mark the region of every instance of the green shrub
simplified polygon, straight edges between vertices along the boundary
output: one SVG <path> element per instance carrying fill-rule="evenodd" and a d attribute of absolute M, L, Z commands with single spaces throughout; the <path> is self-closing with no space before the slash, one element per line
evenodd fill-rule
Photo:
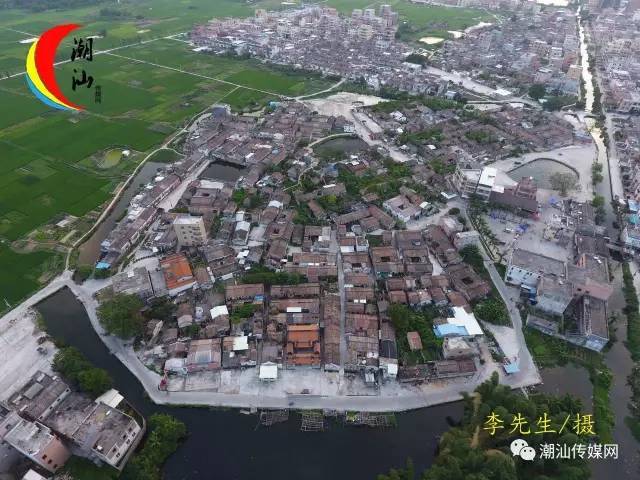
<path fill-rule="evenodd" d="M 74 347 L 63 347 L 55 354 L 52 367 L 76 387 L 95 398 L 101 395 L 111 388 L 113 383 L 112 379 L 106 370 L 94 367 L 79 350 Z"/>
<path fill-rule="evenodd" d="M 510 325 L 510 316 L 503 302 L 495 298 L 491 297 L 480 302 L 474 307 L 473 312 L 478 319 L 497 325 Z"/>
<path fill-rule="evenodd" d="M 167 414 L 154 414 L 148 419 L 149 435 L 142 450 L 132 458 L 125 468 L 121 477 L 124 480 L 160 480 L 162 476 L 161 470 L 168 457 L 175 452 L 187 434 L 186 427 L 184 423 Z"/>
<path fill-rule="evenodd" d="M 115 335 L 121 338 L 127 339 L 141 334 L 143 326 L 143 318 L 140 311 L 144 304 L 137 295 L 118 294 L 105 301 L 99 306 L 97 311 L 100 322 L 107 332 Z"/>

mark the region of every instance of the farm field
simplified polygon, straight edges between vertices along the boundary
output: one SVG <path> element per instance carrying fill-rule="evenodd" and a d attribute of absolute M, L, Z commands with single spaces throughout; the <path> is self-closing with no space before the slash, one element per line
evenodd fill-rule
<path fill-rule="evenodd" d="M 36 36 L 46 29 L 56 24 L 76 22 L 84 27 L 77 33 L 82 36 L 97 35 L 103 36 L 95 41 L 100 50 L 189 31 L 193 24 L 204 22 L 212 18 L 229 16 L 244 17 L 253 15 L 256 8 L 277 9 L 285 8 L 279 0 L 261 0 L 249 5 L 241 0 L 180 0 L 179 8 L 174 0 L 142 0 L 118 6 L 112 5 L 105 13 L 103 5 L 67 10 L 58 10 L 33 13 L 16 10 L 3 10 L 0 18 L 0 75 L 19 72 L 23 69 L 25 55 L 30 44 L 20 44 L 19 41 Z M 467 8 L 452 8 L 439 6 L 413 4 L 405 0 L 327 0 L 326 5 L 336 7 L 340 12 L 348 14 L 355 8 L 375 8 L 382 4 L 390 4 L 394 10 L 399 12 L 402 20 L 408 22 L 410 28 L 403 33 L 403 39 L 416 40 L 425 35 L 448 36 L 447 30 L 460 30 L 482 21 L 495 21 L 494 16 L 482 10 Z M 22 37 L 17 39 L 10 34 L 22 32 Z M 72 44 L 68 41 L 63 44 L 68 47 Z"/>
<path fill-rule="evenodd" d="M 16 240 L 40 225 L 50 221 L 58 214 L 67 213 L 76 216 L 82 216 L 108 199 L 110 195 L 110 181 L 80 170 L 59 161 L 51 161 L 34 150 L 27 149 L 5 140 L 0 140 L 0 156 L 3 160 L 0 169 L 0 236 L 10 241 Z"/>
<path fill-rule="evenodd" d="M 40 284 L 38 280 L 42 273 L 56 259 L 56 254 L 48 251 L 41 251 L 25 254 L 18 254 L 5 245 L 0 245 L 0 264 L 2 271 L 2 275 L 0 275 L 0 312 L 6 308 L 7 304 L 12 305 L 36 290 Z"/>

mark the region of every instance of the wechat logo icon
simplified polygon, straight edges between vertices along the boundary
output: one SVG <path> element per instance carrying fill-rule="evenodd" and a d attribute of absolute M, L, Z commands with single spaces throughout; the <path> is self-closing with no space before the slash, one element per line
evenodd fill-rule
<path fill-rule="evenodd" d="M 510 448 L 513 456 L 521 456 L 519 457 L 526 461 L 533 461 L 536 455 L 536 450 L 528 445 L 526 441 L 522 439 L 516 439 L 511 442 Z"/>

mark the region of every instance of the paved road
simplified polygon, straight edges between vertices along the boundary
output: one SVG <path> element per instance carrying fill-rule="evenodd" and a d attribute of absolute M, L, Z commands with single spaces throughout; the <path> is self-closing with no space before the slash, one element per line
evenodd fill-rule
<path fill-rule="evenodd" d="M 618 239 L 619 232 L 613 228 L 613 222 L 617 220 L 617 216 L 612 206 L 612 201 L 615 196 L 619 195 L 618 191 L 622 189 L 621 180 L 615 149 L 615 143 L 612 138 L 613 130 L 609 130 L 609 141 L 611 148 L 606 147 L 600 136 L 601 132 L 598 128 L 591 128 L 591 134 L 598 151 L 597 161 L 606 167 L 602 171 L 603 179 L 595 188 L 596 193 L 605 198 L 605 226 L 607 230 L 607 236 Z M 597 68 L 593 77 L 590 71 L 591 59 L 588 43 L 591 39 L 589 33 L 579 22 L 580 10 L 577 15 L 579 27 L 579 33 L 582 64 L 582 78 L 585 85 L 586 96 L 585 112 L 591 114 L 594 101 L 594 82 L 598 85 L 601 92 L 604 92 Z M 593 127 L 596 122 L 591 118 L 582 118 L 586 125 Z M 609 115 L 606 119 L 607 127 L 611 126 Z M 615 156 L 612 160 L 609 155 Z M 601 102 L 605 100 L 603 95 Z M 602 110 L 606 113 L 603 105 Z"/>
<path fill-rule="evenodd" d="M 374 105 L 384 100 L 375 96 L 355 94 L 346 92 L 341 92 L 325 98 L 306 100 L 304 103 L 310 108 L 317 111 L 321 114 L 329 116 L 343 116 L 354 124 L 356 134 L 369 145 L 375 147 L 380 146 L 386 149 L 391 157 L 394 161 L 403 163 L 412 159 L 409 156 L 394 145 L 385 143 L 380 140 L 373 140 L 370 135 L 372 131 L 377 132 L 381 132 L 382 128 L 372 119 L 363 112 L 358 110 L 356 105 Z"/>
<path fill-rule="evenodd" d="M 501 383 L 507 384 L 514 388 L 518 386 L 528 386 L 542 383 L 542 379 L 538 370 L 528 349 L 524 336 L 522 319 L 518 310 L 511 298 L 511 295 L 504 281 L 495 267 L 494 263 L 488 256 L 483 247 L 480 247 L 480 251 L 484 258 L 484 265 L 490 275 L 491 279 L 508 309 L 511 321 L 515 334 L 518 345 L 518 364 L 520 372 L 501 378 Z M 465 206 L 461 206 L 461 210 L 464 214 L 468 223 L 470 222 Z"/>
<path fill-rule="evenodd" d="M 160 146 L 149 153 L 136 167 L 126 180 L 117 191 L 112 199 L 107 206 L 102 212 L 91 228 L 87 232 L 74 242 L 71 248 L 69 248 L 65 261 L 65 269 L 69 268 L 70 257 L 73 250 L 89 239 L 94 232 L 98 228 L 111 212 L 111 210 L 118 201 L 125 190 L 141 169 L 152 156 L 159 151 L 165 149 L 174 150 L 168 147 L 177 136 L 187 131 L 188 126 L 177 131 L 172 135 Z M 206 109 L 201 112 L 196 114 L 188 124 L 191 125 Z M 184 183 L 177 187 L 180 189 Z M 168 198 L 172 198 L 170 194 Z M 186 189 L 186 184 L 184 188 Z"/>
<path fill-rule="evenodd" d="M 336 134 L 332 134 L 315 140 L 307 145 L 310 149 L 314 146 L 329 140 L 337 138 L 354 138 L 356 134 L 348 133 L 338 133 Z"/>
<path fill-rule="evenodd" d="M 597 184 L 594 189 L 597 194 L 601 195 L 605 199 L 604 206 L 605 216 L 603 225 L 606 229 L 606 235 L 613 239 L 617 239 L 619 235 L 618 231 L 613 228 L 613 222 L 618 220 L 612 205 L 613 195 L 612 185 L 613 187 L 611 165 L 608 157 L 609 155 L 608 150 L 601 137 L 601 133 L 599 129 L 592 129 L 592 137 L 597 149 L 597 161 L 604 166 L 602 171 L 603 181 Z"/>
<path fill-rule="evenodd" d="M 318 160 L 314 160 L 303 170 L 302 170 L 298 176 L 298 181 L 290 186 L 283 189 L 285 191 L 291 190 L 295 188 L 300 184 L 307 172 L 308 172 L 316 168 L 318 164 Z M 331 139 L 338 138 L 349 138 L 354 136 L 353 134 L 343 133 L 339 133 L 326 136 L 309 143 L 308 147 L 312 148 L 316 145 Z"/>
<path fill-rule="evenodd" d="M 591 167 L 593 163 L 597 158 L 598 153 L 597 146 L 590 143 L 585 144 L 571 145 L 541 152 L 531 152 L 518 156 L 496 161 L 491 165 L 506 173 L 514 180 L 519 179 L 516 173 L 509 174 L 512 170 L 523 166 L 533 161 L 540 159 L 552 159 L 573 169 L 578 176 L 580 184 L 580 190 L 571 192 L 573 198 L 582 201 L 588 201 L 592 199 L 593 195 L 593 186 L 591 180 Z"/>
<path fill-rule="evenodd" d="M 16 318 L 27 314 L 28 310 L 38 303 L 67 285 L 67 282 L 71 280 L 73 273 L 66 269 L 62 274 L 56 277 L 46 286 L 37 292 L 0 318 L 0 323 L 9 322 L 12 318 Z"/>
<path fill-rule="evenodd" d="M 605 123 L 609 139 L 609 145 L 608 149 L 609 157 L 609 172 L 611 184 L 611 192 L 614 197 L 625 198 L 618 153 L 614 136 L 615 130 L 613 123 L 613 118 L 626 118 L 623 116 L 615 115 L 607 112 Z"/>
<path fill-rule="evenodd" d="M 149 159 L 159 151 L 165 149 L 176 151 L 167 147 L 180 133 L 184 132 L 184 129 L 179 130 L 167 140 L 159 147 L 150 152 L 137 166 L 118 190 L 111 201 L 103 211 L 95 222 L 93 227 L 88 231 L 74 243 L 73 248 L 74 248 L 81 244 L 86 238 L 92 234 L 94 230 L 101 224 L 105 217 L 109 214 L 111 209 L 119 199 L 121 194 L 127 187 L 132 179 L 136 176 L 139 171 L 146 163 Z"/>
<path fill-rule="evenodd" d="M 207 168 L 212 161 L 206 157 L 201 160 L 199 165 L 192 170 L 181 182 L 169 195 L 158 204 L 158 207 L 163 209 L 167 212 L 175 207 L 178 203 L 191 183 L 199 178 L 199 177 Z"/>
<path fill-rule="evenodd" d="M 489 378 L 492 372 L 490 368 L 483 369 L 478 375 L 466 381 L 458 381 L 441 384 L 430 384 L 422 391 L 418 389 L 393 395 L 363 396 L 347 396 L 292 395 L 284 393 L 280 395 L 256 394 L 229 394 L 214 392 L 164 392 L 157 389 L 160 380 L 160 376 L 146 368 L 137 357 L 130 345 L 125 345 L 116 338 L 104 334 L 95 312 L 98 303 L 92 298 L 96 286 L 75 286 L 71 287 L 78 298 L 85 306 L 92 324 L 107 346 L 140 381 L 154 403 L 182 405 L 186 404 L 234 407 L 288 408 L 292 407 L 302 409 L 327 409 L 370 411 L 401 411 L 455 401 L 461 398 L 461 391 L 472 391 L 479 384 Z M 515 388 L 531 385 L 529 378 L 512 376 L 505 383 Z"/>
<path fill-rule="evenodd" d="M 312 97 L 333 91 L 343 84 L 346 80 L 346 78 L 342 78 L 336 83 L 332 86 L 324 90 L 317 92 L 309 94 L 299 96 L 294 98 L 294 100 L 299 101 L 307 98 Z"/>
<path fill-rule="evenodd" d="M 357 111 L 353 107 L 349 112 L 352 120 L 354 124 L 357 135 L 369 145 L 377 147 L 378 146 L 382 147 L 388 151 L 390 157 L 395 161 L 401 163 L 405 163 L 411 160 L 411 157 L 399 149 L 395 144 L 389 143 L 385 143 L 380 140 L 372 139 L 370 135 L 373 127 L 376 130 L 382 130 L 377 123 L 362 111 Z"/>
<path fill-rule="evenodd" d="M 513 382 L 516 384 L 526 383 L 531 385 L 541 383 L 542 379 L 529 351 L 524 337 L 522 321 L 519 311 L 511 300 L 510 294 L 506 287 L 505 283 L 496 269 L 492 261 L 485 260 L 485 265 L 495 286 L 503 300 L 509 311 L 512 324 L 515 332 L 518 345 L 518 364 L 520 371 L 507 377 L 509 379 L 509 383 Z"/>

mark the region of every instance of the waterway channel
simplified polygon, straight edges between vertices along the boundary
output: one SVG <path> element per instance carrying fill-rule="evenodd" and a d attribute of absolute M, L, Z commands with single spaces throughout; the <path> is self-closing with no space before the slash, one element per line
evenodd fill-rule
<path fill-rule="evenodd" d="M 119 221 L 129 205 L 130 201 L 139 191 L 141 186 L 149 182 L 156 176 L 159 169 L 166 166 L 166 163 L 150 162 L 145 163 L 125 189 L 109 214 L 86 242 L 81 245 L 79 249 L 79 264 L 95 265 L 100 256 L 100 244 Z"/>
<path fill-rule="evenodd" d="M 109 214 L 86 242 L 79 247 L 79 264 L 95 265 L 100 256 L 100 245 L 109 233 L 122 218 L 133 197 L 140 192 L 142 186 L 149 183 L 158 175 L 159 171 L 167 167 L 167 163 L 147 162 L 138 172 L 123 192 L 113 208 Z M 239 178 L 244 170 L 235 165 L 216 162 L 212 162 L 202 174 L 200 178 L 214 179 L 233 182 Z"/>
<path fill-rule="evenodd" d="M 209 479 L 214 471 L 219 478 L 232 479 L 275 478 L 285 469 L 291 478 L 319 479 L 338 478 L 373 480 L 377 474 L 403 465 L 407 457 L 413 458 L 417 472 L 429 467 L 435 455 L 439 438 L 462 414 L 462 403 L 458 402 L 397 414 L 397 428 L 383 429 L 347 427 L 335 421 L 330 422 L 327 431 L 320 433 L 300 432 L 300 416 L 293 413 L 288 422 L 268 428 L 257 428 L 257 416 L 243 415 L 236 410 L 189 407 L 164 407 L 152 403 L 137 380 L 107 348 L 94 331 L 83 307 L 69 289 L 63 289 L 36 306 L 43 316 L 49 334 L 78 349 L 95 365 L 107 370 L 114 379 L 115 386 L 139 412 L 146 416 L 159 412 L 168 413 L 185 422 L 189 431 L 189 437 L 165 465 L 165 479 Z M 582 400 L 585 412 L 591 412 L 591 385 L 586 370 L 571 365 L 542 371 L 544 383 L 538 390 L 553 394 L 571 393 Z M 620 444 L 620 460 L 592 463 L 593 479 L 601 479 L 615 473 L 621 478 L 635 478 L 631 472 L 637 472 L 638 460 L 637 446 L 626 426 L 617 424 L 614 433 L 614 440 Z M 626 337 L 623 325 L 618 325 L 618 341 L 605 356 L 605 362 L 614 371 L 630 368 L 630 359 L 623 342 Z M 617 379 L 611 391 L 611 405 L 616 414 L 616 422 L 622 421 L 629 397 L 629 390 L 624 380 Z M 616 308 L 621 300 L 619 288 L 613 303 Z"/>
<path fill-rule="evenodd" d="M 626 382 L 634 364 L 624 343 L 627 338 L 627 326 L 622 310 L 624 303 L 622 292 L 622 276 L 620 264 L 613 263 L 612 273 L 616 276 L 613 282 L 614 292 L 608 303 L 608 314 L 616 313 L 617 320 L 610 327 L 610 335 L 614 335 L 616 340 L 612 347 L 604 353 L 604 362 L 613 374 L 613 380 L 609 398 L 610 407 L 616 420 L 613 430 L 613 441 L 619 445 L 619 459 L 607 462 L 601 461 L 591 463 L 592 477 L 596 479 L 614 478 L 627 479 L 638 478 L 640 469 L 639 443 L 634 439 L 624 420 L 629 414 L 628 406 L 631 399 L 631 391 Z M 595 188 L 597 194 L 605 198 L 605 225 L 612 240 L 617 240 L 619 232 L 613 226 L 616 216 L 612 206 L 612 192 L 607 148 L 601 138 L 601 130 L 595 127 L 595 119 L 584 117 L 585 121 L 590 130 L 598 151 L 598 161 L 603 164 L 603 180 Z M 589 70 L 590 62 L 588 43 L 588 34 L 579 22 L 579 33 L 582 75 L 585 86 L 585 113 L 592 113 L 594 100 L 593 76 Z"/>
<path fill-rule="evenodd" d="M 613 430 L 613 441 L 619 445 L 619 459 L 609 462 L 593 462 L 592 467 L 592 474 L 595 479 L 615 478 L 624 479 L 635 479 L 640 477 L 640 446 L 625 423 L 625 418 L 630 414 L 628 406 L 631 399 L 631 390 L 627 382 L 627 378 L 630 374 L 633 367 L 633 362 L 629 352 L 625 345 L 627 338 L 627 329 L 626 318 L 621 311 L 624 306 L 624 299 L 622 289 L 622 278 L 621 265 L 614 268 L 615 279 L 613 283 L 614 292 L 608 303 L 609 312 L 616 312 L 616 322 L 610 326 L 610 335 L 614 336 L 616 340 L 612 347 L 604 355 L 604 362 L 613 375 L 613 381 L 609 397 L 610 406 L 615 418 L 615 424 Z"/>
<path fill-rule="evenodd" d="M 413 411 L 396 415 L 397 427 L 382 429 L 347 427 L 337 422 L 330 422 L 328 430 L 320 433 L 300 432 L 300 416 L 292 414 L 289 421 L 269 428 L 256 428 L 258 418 L 254 415 L 243 415 L 234 410 L 183 407 L 179 408 L 157 406 L 150 401 L 137 380 L 106 347 L 94 331 L 83 307 L 69 290 L 64 289 L 39 304 L 37 308 L 42 314 L 49 334 L 77 348 L 94 364 L 109 371 L 117 388 L 145 417 L 157 412 L 167 412 L 186 423 L 189 433 L 188 438 L 166 464 L 165 475 L 166 480 L 192 480 L 218 478 L 229 480 L 289 478 L 311 480 L 324 480 L 328 478 L 359 480 L 374 480 L 378 474 L 403 465 L 409 456 L 414 460 L 418 472 L 429 466 L 434 458 L 439 437 L 449 428 L 451 419 L 460 420 L 463 408 L 460 402 Z"/>

